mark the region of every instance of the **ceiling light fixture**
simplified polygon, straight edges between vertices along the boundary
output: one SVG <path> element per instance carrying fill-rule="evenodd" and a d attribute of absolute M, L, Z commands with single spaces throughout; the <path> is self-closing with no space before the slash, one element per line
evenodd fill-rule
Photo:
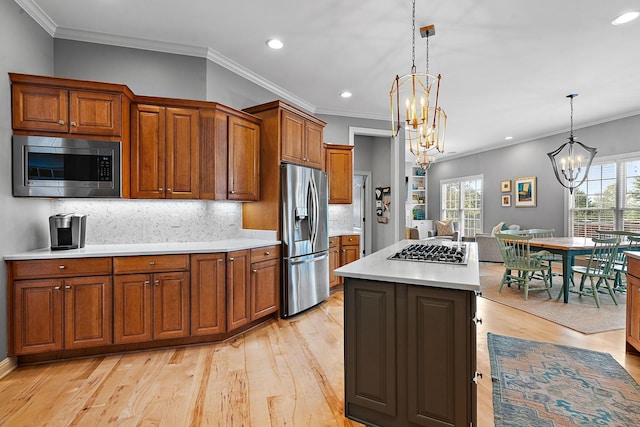
<path fill-rule="evenodd" d="M 440 73 L 436 76 L 429 74 L 429 37 L 435 35 L 435 26 L 431 25 L 420 28 L 421 37 L 426 38 L 426 73 L 417 73 L 415 63 L 415 0 L 412 1 L 412 62 L 411 73 L 401 77 L 397 75 L 392 83 L 390 94 L 392 134 L 395 137 L 403 127 L 405 131 L 405 137 L 409 142 L 409 150 L 416 158 L 416 163 L 425 169 L 429 167 L 433 162 L 425 163 L 425 159 L 432 156 L 426 153 L 444 153 L 444 142 L 447 116 L 439 104 L 439 90 L 441 78 Z M 402 115 L 405 120 L 400 120 Z"/>
<path fill-rule="evenodd" d="M 345 91 L 341 92 L 340 96 L 343 98 L 350 98 L 352 95 L 353 94 L 349 91 Z"/>
<path fill-rule="evenodd" d="M 570 98 L 571 110 L 571 123 L 569 141 L 564 143 L 556 150 L 547 154 L 551 161 L 555 175 L 558 181 L 563 187 L 568 188 L 571 194 L 575 188 L 580 186 L 585 180 L 588 175 L 589 169 L 598 149 L 589 147 L 576 140 L 573 133 L 573 99 L 579 94 L 571 94 L 566 97 Z"/>
<path fill-rule="evenodd" d="M 513 138 L 513 136 L 507 136 L 506 135 L 505 140 L 509 141 L 507 140 L 512 140 Z"/>
<path fill-rule="evenodd" d="M 268 39 L 266 43 L 268 47 L 272 48 L 270 49 L 278 50 L 282 48 L 284 46 L 282 41 L 278 39 Z"/>
<path fill-rule="evenodd" d="M 619 25 L 627 23 L 634 20 L 640 16 L 640 12 L 638 11 L 630 11 L 632 12 L 627 12 L 617 17 L 613 20 L 611 22 L 612 25 Z"/>

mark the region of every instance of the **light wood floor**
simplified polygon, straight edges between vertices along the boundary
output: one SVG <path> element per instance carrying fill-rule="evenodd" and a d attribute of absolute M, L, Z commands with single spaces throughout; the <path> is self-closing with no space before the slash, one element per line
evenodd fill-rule
<path fill-rule="evenodd" d="M 0 426 L 18 426 L 246 426 L 361 426 L 343 418 L 343 339 L 342 316 L 343 292 L 337 292 L 319 306 L 290 320 L 272 321 L 226 343 L 136 353 L 20 367 L 0 380 Z M 640 357 L 626 354 L 624 331 L 620 330 L 592 335 L 585 335 L 506 306 L 478 298 L 478 312 L 483 322 L 478 328 L 478 370 L 484 374 L 478 385 L 478 426 L 493 426 L 490 369 L 486 341 L 487 332 L 566 344 L 611 353 L 640 383 Z"/>

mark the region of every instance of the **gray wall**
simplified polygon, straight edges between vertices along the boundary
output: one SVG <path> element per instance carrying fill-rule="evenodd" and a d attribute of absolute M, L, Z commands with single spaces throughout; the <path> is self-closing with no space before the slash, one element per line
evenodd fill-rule
<path fill-rule="evenodd" d="M 565 190 L 556 180 L 550 161 L 546 153 L 553 151 L 567 141 L 568 132 L 562 134 L 535 140 L 503 148 L 437 163 L 428 170 L 428 219 L 440 219 L 440 180 L 480 174 L 484 174 L 483 218 L 483 232 L 490 232 L 492 227 L 504 220 L 508 224 L 518 224 L 525 228 L 555 228 L 558 234 L 566 234 L 565 225 Z M 599 149 L 596 158 L 640 151 L 640 115 L 579 129 L 574 129 L 574 133 L 578 140 L 587 145 Z M 501 194 L 499 184 L 501 180 L 519 178 L 528 176 L 537 176 L 537 206 L 529 208 L 514 208 L 512 199 L 512 207 L 501 207 Z"/>
<path fill-rule="evenodd" d="M 11 92 L 8 72 L 16 72 L 29 74 L 50 75 L 53 69 L 53 43 L 51 37 L 12 1 L 1 1 L 0 9 L 0 81 L 0 146 L 4 147 L 0 159 L 0 244 L 0 256 L 49 245 L 48 226 L 44 220 L 51 214 L 51 202 L 47 200 L 16 198 L 12 197 L 11 181 L 11 159 L 10 152 L 12 131 L 11 126 Z M 0 265 L 0 362 L 6 358 L 8 350 L 7 344 L 6 301 L 7 277 L 5 264 L 3 261 Z"/>

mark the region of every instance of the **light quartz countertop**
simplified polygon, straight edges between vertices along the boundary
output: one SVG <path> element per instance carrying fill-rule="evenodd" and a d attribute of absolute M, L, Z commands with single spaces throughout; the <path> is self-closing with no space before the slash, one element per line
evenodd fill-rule
<path fill-rule="evenodd" d="M 210 242 L 156 243 L 96 245 L 88 245 L 83 248 L 66 250 L 53 250 L 45 248 L 15 254 L 5 255 L 3 259 L 7 261 L 22 260 L 49 259 L 96 257 L 125 256 L 171 254 L 184 254 L 205 253 L 226 252 L 249 249 L 280 244 L 280 241 L 243 238 L 238 239 L 230 239 Z"/>
<path fill-rule="evenodd" d="M 473 242 L 462 242 L 440 241 L 445 245 L 467 245 L 467 265 L 460 265 L 394 260 L 386 259 L 409 245 L 421 242 L 416 240 L 403 240 L 335 270 L 336 275 L 351 278 L 435 287 L 461 290 L 480 291 L 478 254 L 477 253 L 477 244 Z"/>
<path fill-rule="evenodd" d="M 629 257 L 635 258 L 640 260 L 640 251 L 625 251 L 624 253 Z"/>

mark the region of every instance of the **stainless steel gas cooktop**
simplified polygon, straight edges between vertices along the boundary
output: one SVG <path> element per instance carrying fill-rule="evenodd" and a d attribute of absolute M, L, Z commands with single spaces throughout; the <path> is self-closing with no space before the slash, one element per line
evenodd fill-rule
<path fill-rule="evenodd" d="M 386 259 L 395 260 L 421 262 L 467 265 L 467 246 L 463 243 L 455 243 L 446 245 L 439 242 L 435 241 L 431 243 L 417 243 L 409 245 Z"/>

